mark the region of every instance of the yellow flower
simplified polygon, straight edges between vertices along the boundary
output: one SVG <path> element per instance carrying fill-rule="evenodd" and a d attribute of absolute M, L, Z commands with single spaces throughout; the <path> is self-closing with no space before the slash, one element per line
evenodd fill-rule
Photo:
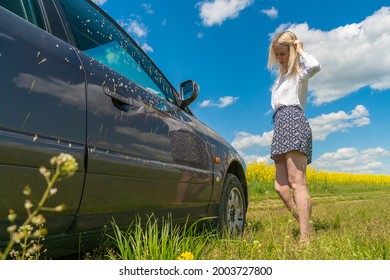
<path fill-rule="evenodd" d="M 76 172 L 78 168 L 78 164 L 73 156 L 69 154 L 61 153 L 61 154 L 52 158 L 51 159 L 50 163 L 53 165 L 57 165 L 59 169 L 61 177 L 62 176 L 71 176 Z"/>
<path fill-rule="evenodd" d="M 194 260 L 194 255 L 190 252 L 187 251 L 183 253 L 176 259 L 179 260 Z"/>
<path fill-rule="evenodd" d="M 33 206 L 32 202 L 30 202 L 32 201 L 27 199 L 26 198 L 25 203 L 24 205 L 27 210 L 31 209 Z"/>
<path fill-rule="evenodd" d="M 54 208 L 55 213 L 56 212 L 60 212 L 65 210 L 66 209 L 66 205 L 64 204 L 62 204 L 57 206 Z"/>
<path fill-rule="evenodd" d="M 14 222 L 17 216 L 17 215 L 12 208 L 11 210 L 10 208 L 8 216 L 8 220 L 11 222 Z"/>
<path fill-rule="evenodd" d="M 31 193 L 31 189 L 29 185 L 26 185 L 24 188 L 23 193 L 24 195 L 29 196 Z"/>

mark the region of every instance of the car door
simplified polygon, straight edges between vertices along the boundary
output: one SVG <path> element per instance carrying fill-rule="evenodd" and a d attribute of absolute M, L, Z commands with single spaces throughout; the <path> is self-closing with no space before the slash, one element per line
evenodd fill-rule
<path fill-rule="evenodd" d="M 88 168 L 85 187 L 76 230 L 82 230 L 96 226 L 100 227 L 113 217 L 118 224 L 127 224 L 137 215 L 148 214 L 161 215 L 172 214 L 173 219 L 186 219 L 189 214 L 196 218 L 206 213 L 212 187 L 210 156 L 207 145 L 195 131 L 191 115 L 176 106 L 176 91 L 145 54 L 123 31 L 94 5 L 85 1 L 59 0 L 74 39 L 75 45 L 81 50 L 80 55 L 87 78 L 87 126 Z M 97 215 L 104 215 L 107 219 L 102 219 Z"/>
<path fill-rule="evenodd" d="M 42 29 L 47 29 L 37 1 L 0 1 L 0 165 L 0 229 L 8 228 L 9 223 L 6 219 L 9 209 L 13 209 L 21 221 L 26 217 L 23 190 L 26 185 L 30 185 L 32 192 L 30 199 L 36 205 L 46 187 L 46 182 L 39 172 L 39 166 L 49 166 L 50 157 L 63 153 L 71 154 L 77 159 L 79 171 L 72 177 L 57 183 L 58 193 L 49 199 L 46 206 L 54 207 L 60 204 L 66 204 L 66 210 L 60 213 L 44 212 L 47 221 L 46 226 L 50 234 L 62 233 L 66 231 L 74 220 L 80 202 L 84 177 L 84 158 L 86 117 L 86 101 L 84 75 L 77 55 L 73 47 Z M 0 230 L 0 240 L 8 239 L 6 231 Z"/>

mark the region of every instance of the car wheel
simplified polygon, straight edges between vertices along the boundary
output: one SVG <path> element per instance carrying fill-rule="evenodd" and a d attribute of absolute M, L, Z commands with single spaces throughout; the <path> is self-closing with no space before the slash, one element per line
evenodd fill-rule
<path fill-rule="evenodd" d="M 238 178 L 234 175 L 228 173 L 225 178 L 217 212 L 218 216 L 216 223 L 216 228 L 222 232 L 220 233 L 226 233 L 230 235 L 238 235 L 243 233 L 245 223 L 246 219 L 246 206 L 243 189 L 241 183 Z"/>

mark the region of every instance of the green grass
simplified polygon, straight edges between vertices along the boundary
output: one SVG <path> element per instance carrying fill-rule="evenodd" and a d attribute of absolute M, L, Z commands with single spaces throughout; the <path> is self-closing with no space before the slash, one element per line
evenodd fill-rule
<path fill-rule="evenodd" d="M 173 226 L 170 219 L 160 221 L 152 216 L 148 218 L 145 226 L 141 226 L 142 222 L 139 218 L 125 230 L 121 230 L 113 220 L 112 225 L 114 232 L 112 235 L 108 235 L 109 239 L 114 246 L 107 251 L 106 258 L 113 260 L 163 260 L 190 259 L 200 259 L 206 244 L 215 236 L 215 232 L 209 230 L 205 228 L 198 227 L 196 223 L 191 225 L 186 224 L 179 226 Z"/>
<path fill-rule="evenodd" d="M 350 193 L 333 195 L 313 196 L 312 236 L 310 244 L 303 246 L 298 242 L 299 229 L 297 224 L 278 199 L 269 198 L 251 202 L 248 214 L 248 227 L 239 242 L 223 242 L 226 249 L 224 254 L 219 253 L 210 254 L 204 258 L 229 259 L 236 259 L 234 252 L 239 252 L 241 259 L 293 260 L 353 260 L 390 259 L 390 218 L 390 188 L 383 188 L 382 191 L 367 191 L 360 193 Z"/>
<path fill-rule="evenodd" d="M 169 224 L 169 220 L 160 230 L 152 220 L 148 222 L 148 226 L 144 229 L 132 227 L 131 231 L 120 231 L 117 227 L 115 236 L 111 236 L 112 243 L 106 251 L 111 252 L 104 255 L 100 254 L 99 258 L 108 259 L 176 259 L 181 253 L 190 252 L 194 259 L 211 260 L 356 260 L 390 260 L 390 187 L 360 186 L 354 187 L 348 186 L 336 186 L 332 191 L 326 190 L 320 190 L 312 191 L 313 211 L 311 226 L 312 232 L 309 244 L 303 245 L 299 243 L 299 230 L 298 225 L 273 191 L 266 191 L 265 194 L 259 195 L 256 188 L 251 188 L 246 230 L 242 236 L 234 238 L 222 238 L 213 232 L 200 232 L 193 227 L 186 227 L 181 230 Z"/>

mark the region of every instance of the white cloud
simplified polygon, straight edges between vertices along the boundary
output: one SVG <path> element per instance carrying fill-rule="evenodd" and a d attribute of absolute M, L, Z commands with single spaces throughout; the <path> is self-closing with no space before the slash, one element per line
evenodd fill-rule
<path fill-rule="evenodd" d="M 167 26 L 167 20 L 168 19 L 164 18 L 161 23 L 161 26 Z"/>
<path fill-rule="evenodd" d="M 244 160 L 246 164 L 254 163 L 258 163 L 263 162 L 269 165 L 275 164 L 274 163 L 274 162 L 270 157 L 270 155 L 263 156 L 255 155 L 248 155 L 244 153 L 242 152 L 243 151 L 239 152 L 241 156 Z"/>
<path fill-rule="evenodd" d="M 107 0 L 93 0 L 94 3 L 100 6 L 101 6 L 107 2 Z"/>
<path fill-rule="evenodd" d="M 135 20 L 133 20 L 129 22 L 129 23 L 126 27 L 128 32 L 131 34 L 135 35 L 139 38 L 146 37 L 148 32 L 148 31 L 144 24 L 139 22 Z"/>
<path fill-rule="evenodd" d="M 228 18 L 232 19 L 238 17 L 240 11 L 251 5 L 255 0 L 207 0 L 209 1 L 204 1 L 197 3 L 200 11 L 200 16 L 204 25 L 207 26 L 220 25 Z"/>
<path fill-rule="evenodd" d="M 278 16 L 278 10 L 274 7 L 270 8 L 272 9 L 265 9 L 261 10 L 262 13 L 273 19 L 277 18 Z"/>
<path fill-rule="evenodd" d="M 214 107 L 223 108 L 233 104 L 235 102 L 239 99 L 238 97 L 226 96 L 224 97 L 220 97 L 218 102 L 215 102 L 211 100 L 206 100 L 200 103 L 199 107 Z"/>
<path fill-rule="evenodd" d="M 349 129 L 355 127 L 359 127 L 367 125 L 370 123 L 369 114 L 368 110 L 362 105 L 357 105 L 349 114 L 343 111 L 340 111 L 335 113 L 323 114 L 315 118 L 309 119 L 313 134 L 313 140 L 324 141 L 331 133 L 340 132 L 345 132 Z"/>
<path fill-rule="evenodd" d="M 139 17 L 136 18 L 132 19 L 134 18 L 120 19 L 116 21 L 126 30 L 126 32 L 133 36 L 137 38 L 140 38 L 147 37 L 148 33 L 148 30 L 146 26 L 141 22 L 140 21 Z"/>
<path fill-rule="evenodd" d="M 133 19 L 134 18 L 122 19 L 118 20 L 118 23 L 129 33 L 145 52 L 149 52 L 149 53 L 154 51 L 152 47 L 148 44 L 145 42 L 147 38 L 149 31 L 147 27 L 140 21 L 140 17 L 136 17 Z"/>
<path fill-rule="evenodd" d="M 209 107 L 213 105 L 211 100 L 203 100 L 205 101 L 201 102 L 199 106 L 202 107 Z"/>
<path fill-rule="evenodd" d="M 312 29 L 305 23 L 299 24 L 286 24 L 279 26 L 275 33 L 269 35 L 272 37 L 278 32 L 288 29 L 294 32 L 304 43 L 305 50 L 316 56 L 320 62 L 322 66 L 321 72 L 312 79 L 309 86 L 312 91 L 311 99 L 315 106 L 336 100 L 344 97 L 365 87 L 369 87 L 374 90 L 385 90 L 390 89 L 390 53 L 386 47 L 390 45 L 390 7 L 382 7 L 382 8 L 361 22 L 343 26 L 327 31 Z"/>
<path fill-rule="evenodd" d="M 116 51 L 107 50 L 109 51 L 106 51 L 106 58 L 108 62 L 110 65 L 117 64 L 121 56 L 120 52 L 118 51 L 114 52 Z"/>
<path fill-rule="evenodd" d="M 148 53 L 152 53 L 154 50 L 149 44 L 145 43 L 144 42 L 141 46 L 141 47 L 144 51 Z"/>
<path fill-rule="evenodd" d="M 264 132 L 263 135 L 254 135 L 247 132 L 238 132 L 235 137 L 232 143 L 231 143 L 234 148 L 236 148 L 247 164 L 248 163 L 257 162 L 257 163 L 261 162 L 265 162 L 267 164 L 273 164 L 269 154 L 263 155 L 259 155 L 252 151 L 257 150 L 258 147 L 266 147 L 269 149 L 272 139 L 273 131 L 268 132 Z"/>
<path fill-rule="evenodd" d="M 383 163 L 378 160 L 381 158 L 390 156 L 390 152 L 380 147 L 359 151 L 355 148 L 343 148 L 339 149 L 335 152 L 331 153 L 326 153 L 319 157 L 317 160 L 313 161 L 313 166 L 319 169 L 329 171 L 339 171 L 347 173 L 381 173 L 387 171 Z"/>
<path fill-rule="evenodd" d="M 247 132 L 238 132 L 235 137 L 232 143 L 233 147 L 234 147 L 238 150 L 243 150 L 252 148 L 256 146 L 270 146 L 272 141 L 273 131 L 269 131 L 271 132 L 264 132 L 261 136 L 259 135 L 254 135 Z"/>
<path fill-rule="evenodd" d="M 148 14 L 154 14 L 154 10 L 152 8 L 151 4 L 145 3 L 140 6 L 145 10 L 145 12 Z"/>

